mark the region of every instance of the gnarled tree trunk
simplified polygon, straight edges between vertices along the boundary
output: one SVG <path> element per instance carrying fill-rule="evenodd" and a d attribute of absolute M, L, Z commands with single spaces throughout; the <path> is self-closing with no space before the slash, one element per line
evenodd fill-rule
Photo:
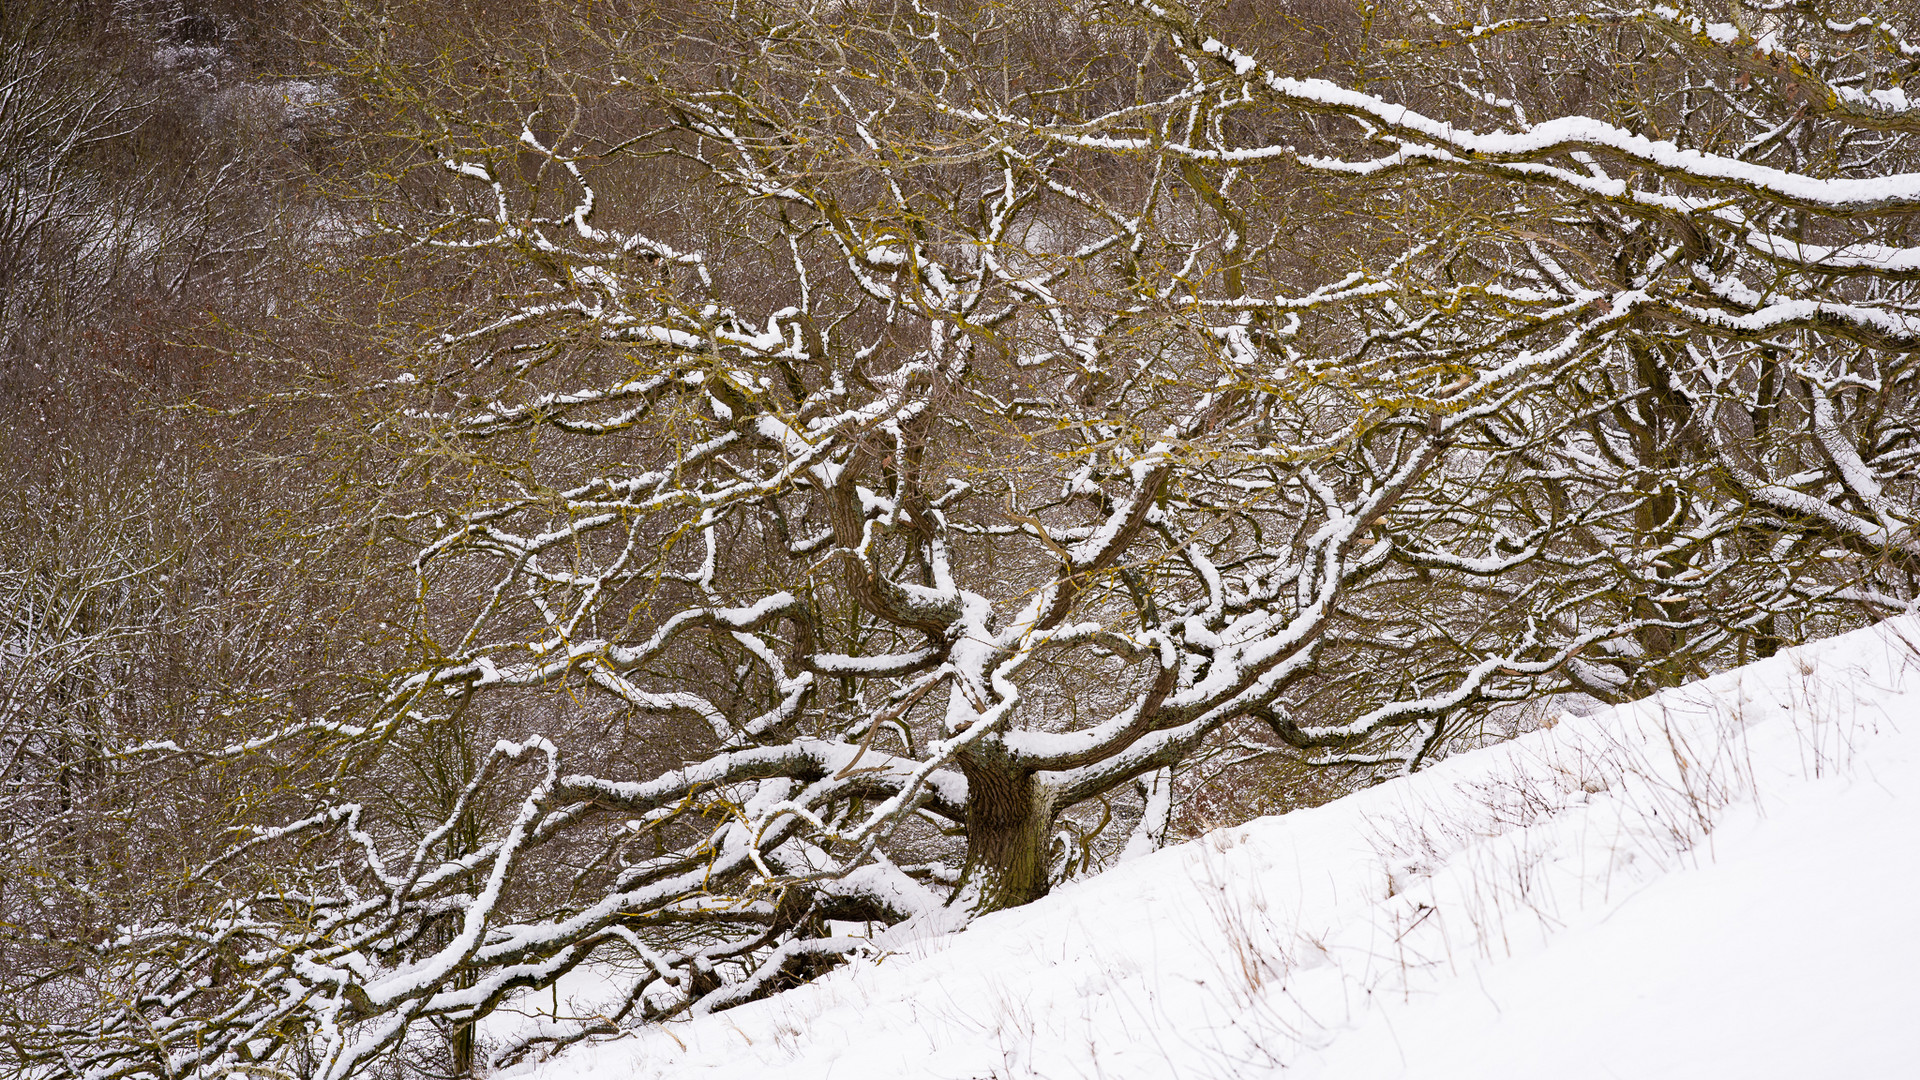
<path fill-rule="evenodd" d="M 1019 769 L 985 755 L 966 755 L 960 763 L 969 785 L 967 824 L 968 846 L 960 884 L 951 901 L 978 914 L 1021 906 L 1047 894 L 1056 793 L 1031 771 Z"/>

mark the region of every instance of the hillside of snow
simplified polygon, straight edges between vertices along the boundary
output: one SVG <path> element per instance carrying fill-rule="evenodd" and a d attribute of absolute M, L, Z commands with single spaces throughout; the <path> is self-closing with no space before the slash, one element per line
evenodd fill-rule
<path fill-rule="evenodd" d="M 1494 1078 L 1888 1078 L 1920 1075 L 1920 857 L 1920 617 L 1908 615 L 1624 707 L 1577 718 L 1312 810 L 1257 821 L 1149 855 L 953 934 L 897 932 L 863 958 L 814 985 L 732 1011 L 641 1031 L 504 1073 L 527 1080 L 632 1080 L 1161 1077 Z M 548 1008 L 591 1007 L 584 987 Z"/>

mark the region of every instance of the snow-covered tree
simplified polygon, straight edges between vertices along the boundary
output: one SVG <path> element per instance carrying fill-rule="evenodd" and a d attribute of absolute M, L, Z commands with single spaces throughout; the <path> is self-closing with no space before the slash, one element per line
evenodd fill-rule
<path fill-rule="evenodd" d="M 1898 86 L 1920 59 L 1897 25 L 1809 4 L 1587 9 L 1484 19 L 1428 3 L 1402 18 L 1329 6 L 1259 21 L 1144 1 L 1111 7 L 741 4 L 731 21 L 589 22 L 560 46 L 488 65 L 450 48 L 422 68 L 378 22 L 354 72 L 389 131 L 373 221 L 391 266 L 466 285 L 372 387 L 369 441 L 411 463 L 369 498 L 368 541 L 403 555 L 413 599 L 405 653 L 379 685 L 225 746 L 129 746 L 118 762 L 310 755 L 333 769 L 303 815 L 254 823 L 196 873 L 206 916 L 123 927 L 96 955 L 130 985 L 116 1008 L 18 1050 L 49 1076 L 189 1075 L 264 1068 L 344 1078 L 437 1024 L 462 1072 L 477 1063 L 470 1025 L 514 995 L 593 962 L 627 988 L 606 1017 L 549 1025 L 494 1060 L 634 1022 L 718 1009 L 781 989 L 868 945 L 846 923 L 952 922 L 1036 899 L 1055 881 L 1156 830 L 1170 770 L 1225 747 L 1371 775 L 1419 767 L 1491 707 L 1565 692 L 1623 699 L 1917 597 L 1915 379 L 1919 110 Z"/>

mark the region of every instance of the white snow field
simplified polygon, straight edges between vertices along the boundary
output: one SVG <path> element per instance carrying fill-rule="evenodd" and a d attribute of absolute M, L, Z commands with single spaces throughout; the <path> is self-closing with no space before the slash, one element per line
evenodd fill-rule
<path fill-rule="evenodd" d="M 983 918 L 957 934 L 903 928 L 862 959 L 815 984 L 762 1002 L 580 1048 L 505 1074 L 542 1080 L 1117 1078 L 1595 1078 L 1910 1078 L 1920 1073 L 1920 620 L 1911 614 L 1636 703 L 1557 725 L 1311 810 L 1261 820 L 1133 860 L 1019 910 Z"/>

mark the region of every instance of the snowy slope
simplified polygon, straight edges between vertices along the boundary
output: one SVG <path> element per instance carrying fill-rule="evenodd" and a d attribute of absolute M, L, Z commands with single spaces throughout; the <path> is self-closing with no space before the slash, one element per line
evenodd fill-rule
<path fill-rule="evenodd" d="M 1553 727 L 1310 811 L 1261 820 L 1133 861 L 1026 908 L 985 918 L 958 934 L 882 942 L 888 949 L 801 990 L 708 1018 L 651 1029 L 512 1072 L 540 1080 L 703 1078 L 1249 1077 L 1600 1078 L 1920 1077 L 1920 929 L 1912 911 L 1920 874 L 1920 619 L 1910 615 L 1641 702 Z"/>

